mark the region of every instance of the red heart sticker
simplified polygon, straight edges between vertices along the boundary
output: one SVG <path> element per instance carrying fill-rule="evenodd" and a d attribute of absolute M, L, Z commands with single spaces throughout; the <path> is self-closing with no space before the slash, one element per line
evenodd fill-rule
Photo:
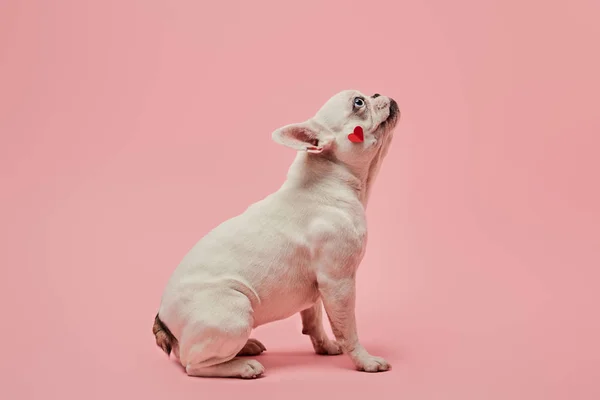
<path fill-rule="evenodd" d="M 353 133 L 349 134 L 348 137 L 349 140 L 354 143 L 359 143 L 364 142 L 364 137 L 363 128 L 360 126 L 356 126 Z"/>

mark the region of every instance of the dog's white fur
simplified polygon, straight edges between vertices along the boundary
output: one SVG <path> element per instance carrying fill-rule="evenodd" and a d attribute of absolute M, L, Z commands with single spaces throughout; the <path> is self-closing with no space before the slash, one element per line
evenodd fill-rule
<path fill-rule="evenodd" d="M 299 151 L 285 182 L 279 190 L 249 207 L 244 213 L 221 224 L 199 241 L 184 258 L 170 279 L 163 295 L 159 313 L 160 318 L 176 338 L 174 352 L 190 376 L 221 376 L 251 378 L 261 375 L 264 369 L 258 361 L 235 357 L 239 355 L 256 355 L 265 350 L 261 343 L 249 337 L 253 328 L 300 313 L 303 324 L 303 333 L 310 336 L 315 350 L 318 354 L 348 354 L 358 369 L 372 372 L 389 370 L 390 366 L 384 359 L 370 355 L 359 342 L 355 318 L 355 273 L 365 251 L 367 236 L 365 209 L 373 182 L 390 144 L 398 113 L 396 103 L 388 97 L 376 95 L 369 97 L 351 89 L 334 95 L 308 122 L 283 126 L 272 134 L 275 141 Z M 330 341 L 322 326 L 322 304 L 325 309 L 337 341 Z M 352 143 L 347 138 L 357 124 L 364 128 L 364 143 Z"/>

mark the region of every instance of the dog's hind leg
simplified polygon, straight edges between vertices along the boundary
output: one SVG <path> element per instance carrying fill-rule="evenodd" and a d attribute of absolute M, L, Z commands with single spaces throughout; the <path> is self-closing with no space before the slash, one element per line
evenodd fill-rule
<path fill-rule="evenodd" d="M 204 367 L 191 364 L 186 367 L 186 371 L 189 376 L 202 377 L 223 377 L 249 379 L 259 378 L 264 372 L 264 368 L 260 363 L 255 360 L 238 358 L 231 359 L 233 360 L 207 367 Z"/>
<path fill-rule="evenodd" d="M 180 361 L 189 376 L 202 377 L 226 377 L 251 379 L 260 376 L 264 371 L 264 367 L 255 360 L 235 358 L 245 347 L 253 327 L 252 309 L 249 300 L 238 292 L 220 293 L 219 309 L 197 307 L 193 322 L 187 324 L 182 333 L 180 343 Z"/>
<path fill-rule="evenodd" d="M 255 356 L 260 355 L 262 352 L 266 351 L 266 347 L 262 343 L 256 339 L 250 338 L 242 349 L 236 356 Z"/>
<path fill-rule="evenodd" d="M 186 371 L 189 376 L 202 377 L 226 377 L 252 379 L 262 375 L 264 371 L 264 367 L 258 362 L 252 359 L 236 358 L 237 355 L 241 353 L 248 343 L 247 339 L 251 330 L 250 326 L 244 326 L 234 327 L 230 324 L 229 326 L 210 329 L 204 336 L 203 340 L 198 341 L 191 347 L 186 356 L 187 360 L 185 366 Z"/>

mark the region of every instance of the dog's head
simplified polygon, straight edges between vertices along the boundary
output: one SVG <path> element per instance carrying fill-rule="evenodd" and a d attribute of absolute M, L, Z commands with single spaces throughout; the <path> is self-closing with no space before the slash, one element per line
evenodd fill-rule
<path fill-rule="evenodd" d="M 390 144 L 394 128 L 399 118 L 399 109 L 397 103 L 391 98 L 377 94 L 367 96 L 355 90 L 346 90 L 335 95 L 327 101 L 314 117 L 302 123 L 290 124 L 276 130 L 273 134 L 273 139 L 277 142 L 293 149 L 314 154 L 318 156 L 331 158 L 354 168 L 369 168 L 375 159 L 379 165 Z M 363 137 L 361 142 L 361 132 Z"/>

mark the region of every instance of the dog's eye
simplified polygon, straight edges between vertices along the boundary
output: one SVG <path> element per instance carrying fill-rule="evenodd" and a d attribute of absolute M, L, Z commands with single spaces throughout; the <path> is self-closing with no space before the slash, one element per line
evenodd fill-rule
<path fill-rule="evenodd" d="M 358 97 L 354 99 L 354 107 L 356 108 L 360 108 L 364 107 L 365 103 L 364 99 L 360 97 Z"/>

